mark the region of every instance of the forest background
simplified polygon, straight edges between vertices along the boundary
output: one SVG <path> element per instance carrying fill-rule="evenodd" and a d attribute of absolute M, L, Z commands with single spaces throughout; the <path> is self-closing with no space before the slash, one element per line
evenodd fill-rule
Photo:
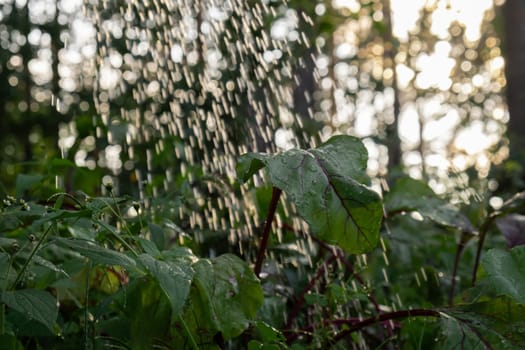
<path fill-rule="evenodd" d="M 478 2 L 466 1 L 414 1 L 409 6 L 403 2 L 357 1 L 312 2 L 308 5 L 289 3 L 258 29 L 287 50 L 269 48 L 245 63 L 247 67 L 260 61 L 270 66 L 268 76 L 281 65 L 292 65 L 286 88 L 290 96 L 274 99 L 272 111 L 246 107 L 242 102 L 236 106 L 243 124 L 259 126 L 257 113 L 272 115 L 276 120 L 269 138 L 275 140 L 278 150 L 300 145 L 313 136 L 324 140 L 336 133 L 350 134 L 363 138 L 371 155 L 369 170 L 372 175 L 386 175 L 388 168 L 401 167 L 410 175 L 427 179 L 434 190 L 443 193 L 453 184 L 445 184 L 451 172 L 460 173 L 472 168 L 486 178 L 491 166 L 507 159 L 512 148 L 516 159 L 520 157 L 521 137 L 517 137 L 509 144 L 508 139 L 522 134 L 522 41 L 519 23 L 520 2 L 487 1 Z M 126 127 L 122 121 L 143 93 L 144 111 L 167 102 L 161 67 L 156 72 L 159 58 L 186 65 L 191 71 L 223 69 L 225 52 L 204 33 L 195 34 L 190 30 L 224 18 L 213 14 L 214 3 L 202 4 L 202 13 L 190 13 L 191 18 L 180 24 L 181 43 L 162 42 L 162 50 L 148 48 L 165 29 L 165 25 L 152 26 L 140 39 L 140 27 L 122 15 L 123 9 L 116 5 L 77 2 L 5 1 L 2 5 L 2 76 L 3 80 L 0 161 L 3 169 L 1 181 L 4 193 L 10 193 L 23 162 L 59 157 L 96 172 L 98 178 L 105 175 L 118 178 L 128 193 L 133 190 L 131 173 L 142 166 L 139 160 L 129 160 L 123 135 Z M 235 75 L 215 74 L 221 78 L 210 79 L 224 90 Z M 244 99 L 270 99 L 262 87 Z M 140 72 L 147 63 L 152 70 Z M 101 184 L 95 179 L 93 189 Z"/>
<path fill-rule="evenodd" d="M 157 248 L 130 239 L 148 253 L 179 244 L 192 249 L 202 259 L 230 252 L 257 266 L 261 254 L 257 238 L 273 200 L 264 175 L 253 180 L 251 190 L 238 184 L 238 159 L 247 152 L 281 152 L 318 147 L 335 135 L 354 135 L 366 146 L 368 186 L 385 196 L 385 216 L 414 211 L 414 222 L 432 221 L 428 247 L 412 235 L 419 228 L 394 220 L 381 230 L 411 234 L 407 250 L 381 241 L 382 252 L 377 253 L 389 267 L 385 244 L 396 253 L 405 255 L 410 267 L 386 269 L 358 255 L 353 262 L 365 276 L 361 298 L 369 299 L 368 312 L 393 305 L 452 306 L 475 281 L 485 233 L 500 230 L 504 235 L 487 241 L 490 247 L 522 245 L 521 202 L 508 202 L 525 187 L 525 4 L 518 0 L 433 0 L 233 1 L 203 0 L 130 2 L 82 0 L 6 0 L 0 1 L 0 123 L 0 196 L 5 198 L 3 215 L 16 217 L 20 224 L 7 220 L 0 227 L 5 237 L 17 240 L 29 234 L 26 220 L 8 211 L 12 198 L 65 211 L 56 215 L 56 235 L 76 235 L 77 217 L 70 212 L 91 197 L 112 198 L 127 211 L 96 223 L 96 240 L 100 240 L 100 225 L 109 232 L 122 232 L 128 219 L 137 237 L 163 237 Z M 309 332 L 314 313 L 303 308 L 340 304 L 334 285 L 343 286 L 345 298 L 351 298 L 344 282 L 331 282 L 328 294 L 316 281 L 335 254 L 327 259 L 313 247 L 324 242 L 291 238 L 309 233 L 306 225 L 287 211 L 284 197 L 273 227 L 278 235 L 270 240 L 269 262 L 262 271 L 272 276 L 284 271 L 288 283 L 265 280 L 265 288 L 281 289 L 285 297 L 266 300 L 262 320 L 284 332 L 286 337 L 267 341 L 282 345 L 305 339 L 289 330 L 294 327 Z M 12 261 L 17 277 L 5 277 L 14 290 L 23 286 L 44 290 L 58 288 L 49 281 L 35 287 L 25 279 L 38 245 L 27 260 Z M 354 346 L 389 343 L 397 324 L 353 338 Z M 394 195 L 386 196 L 399 178 L 401 186 L 422 191 L 410 199 L 417 208 L 395 205 Z M 432 338 L 433 331 L 407 327 L 399 341 L 407 347 L 413 337 Z M 337 344 L 342 333 L 313 335 L 317 346 Z M 420 279 L 427 281 L 427 272 L 442 283 L 437 297 L 430 282 L 418 300 Z M 26 344 L 46 344 L 12 328 L 5 333 Z M 448 241 L 432 230 L 435 223 L 461 233 Z M 427 212 L 420 198 L 435 197 L 438 214 Z M 78 330 L 79 340 L 105 332 Z M 117 251 L 135 251 L 123 242 L 111 247 Z M 373 288 L 381 289 L 379 305 L 370 295 Z M 396 290 L 408 280 L 417 284 L 403 291 Z M 514 215 L 488 228 L 498 216 Z M 441 200 L 461 210 L 453 215 Z M 468 267 L 457 267 L 461 252 Z M 362 310 L 354 304 L 347 309 L 360 315 Z M 402 183 L 406 175 L 422 181 Z M 440 249 L 434 260 L 423 255 Z M 297 306 L 279 316 L 293 300 Z M 81 328 L 89 322 L 80 320 L 71 323 Z M 2 307 L 14 308 L 4 296 Z M 474 231 L 482 244 L 472 244 Z M 101 209 L 86 206 L 98 215 Z M 238 335 L 236 330 L 221 334 Z"/>

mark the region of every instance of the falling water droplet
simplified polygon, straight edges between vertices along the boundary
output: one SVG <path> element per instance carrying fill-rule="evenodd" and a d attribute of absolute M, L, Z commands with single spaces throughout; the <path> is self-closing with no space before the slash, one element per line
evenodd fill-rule
<path fill-rule="evenodd" d="M 210 1 L 166 0 L 131 1 L 124 4 L 105 2 L 87 6 L 87 16 L 95 19 L 99 31 L 97 61 L 99 73 L 94 91 L 100 121 L 96 120 L 98 138 L 106 138 L 112 145 L 123 142 L 119 156 L 136 178 L 140 200 L 144 201 L 144 210 L 151 209 L 151 202 L 146 198 L 180 190 L 180 183 L 185 180 L 187 202 L 175 209 L 174 220 L 189 226 L 187 231 L 197 243 L 203 241 L 208 231 L 220 232 L 244 254 L 243 242 L 253 242 L 262 221 L 257 197 L 245 185 L 235 192 L 230 188 L 235 180 L 235 168 L 238 156 L 249 151 L 273 153 L 278 150 L 275 141 L 276 131 L 282 128 L 289 134 L 288 145 L 315 146 L 316 138 L 303 132 L 304 120 L 294 109 L 294 89 L 300 82 L 297 71 L 298 65 L 308 68 L 307 56 L 298 60 L 292 54 L 292 42 L 275 36 L 265 23 L 296 16 L 311 24 L 312 18 L 289 11 L 287 1 L 256 2 L 254 6 L 243 0 Z M 274 227 L 279 242 L 282 238 L 281 225 L 291 222 L 296 231 L 308 232 L 308 225 L 296 215 L 295 205 L 283 205 Z M 293 46 L 317 56 L 307 35 L 293 27 L 295 39 Z M 307 264 L 312 264 L 312 242 L 297 243 L 298 253 L 309 259 Z M 222 191 L 205 180 L 205 176 L 223 179 L 226 186 Z M 355 266 L 362 270 L 368 265 L 367 256 L 359 255 Z M 254 177 L 254 185 L 267 184 L 264 174 Z M 127 134 L 122 141 L 116 138 L 118 126 Z M 320 170 L 313 162 L 307 169 L 312 174 Z M 386 269 L 381 269 L 385 282 L 390 283 Z M 304 94 L 305 101 L 314 101 L 315 95 Z M 312 79 L 320 81 L 321 74 L 314 70 Z M 127 169 L 111 169 L 115 176 Z M 384 265 L 389 266 L 387 255 L 383 253 Z M 125 45 L 120 53 L 117 45 L 120 41 Z M 282 166 L 288 166 L 286 158 L 281 158 Z M 58 107 L 59 101 L 54 97 L 51 102 Z M 352 280 L 352 288 L 357 292 L 359 288 Z M 308 110 L 309 117 L 314 118 L 314 111 Z M 386 252 L 385 243 L 381 240 L 382 249 Z"/>

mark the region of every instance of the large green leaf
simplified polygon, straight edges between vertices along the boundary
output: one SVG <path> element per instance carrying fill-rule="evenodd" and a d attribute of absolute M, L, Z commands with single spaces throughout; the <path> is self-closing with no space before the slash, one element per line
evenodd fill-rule
<path fill-rule="evenodd" d="M 497 293 L 511 297 L 521 304 L 525 304 L 525 246 L 518 246 L 509 251 L 499 249 L 492 249 L 487 252 L 482 259 L 482 265 L 487 274 L 487 277 L 495 289 Z"/>
<path fill-rule="evenodd" d="M 295 149 L 273 155 L 249 153 L 242 156 L 238 168 L 238 176 L 245 181 L 258 170 L 266 165 L 272 185 L 286 192 L 294 202 L 300 215 L 307 221 L 316 236 L 332 244 L 337 244 L 346 251 L 352 253 L 363 253 L 371 250 L 377 245 L 382 216 L 382 205 L 379 195 L 363 184 L 367 182 L 366 169 L 368 155 L 366 149 L 360 140 L 353 137 L 340 135 L 333 137 L 316 149 L 304 150 Z"/>
<path fill-rule="evenodd" d="M 131 282 L 126 291 L 123 300 L 119 301 L 123 304 L 123 312 L 126 318 L 123 318 L 120 314 L 115 320 L 115 324 L 101 323 L 101 330 L 123 340 L 126 339 L 127 347 L 117 347 L 138 350 L 148 350 L 163 347 L 155 347 L 155 344 L 167 337 L 170 332 L 170 321 L 172 318 L 171 306 L 165 294 L 153 278 L 141 278 Z M 173 346 L 176 348 L 186 349 L 182 346 Z"/>
<path fill-rule="evenodd" d="M 525 349 L 525 306 L 517 304 L 511 299 L 504 297 L 500 297 L 481 302 L 458 306 L 442 310 L 443 315 L 448 317 L 442 318 L 443 326 L 443 332 L 446 338 L 439 348 L 448 349 L 456 348 L 461 349 L 485 349 L 491 347 L 495 349 Z"/>
<path fill-rule="evenodd" d="M 424 217 L 442 226 L 457 228 L 465 232 L 474 233 L 475 230 L 467 217 L 462 214 L 457 208 L 443 199 L 439 198 L 429 186 L 422 181 L 406 177 L 397 180 L 395 184 L 384 198 L 384 202 L 387 213 L 392 214 L 405 211 L 417 211 Z"/>
<path fill-rule="evenodd" d="M 70 276 L 63 269 L 56 265 L 52 262 L 38 255 L 35 255 L 31 256 L 30 253 L 24 252 L 20 252 L 17 256 L 24 259 L 28 260 L 31 259 L 34 263 L 44 267 L 50 270 L 63 275 L 68 278 L 70 278 Z M 0 252 L 0 263 L 1 265 L 2 257 Z M 0 270 L 1 272 L 1 267 Z"/>
<path fill-rule="evenodd" d="M 186 260 L 180 259 L 179 262 L 157 260 L 153 257 L 147 254 L 141 254 L 138 258 L 139 261 L 145 268 L 157 281 L 160 287 L 169 299 L 174 315 L 178 315 L 182 310 L 188 296 L 193 276 L 193 270 Z"/>
<path fill-rule="evenodd" d="M 108 266 L 117 265 L 130 270 L 136 270 L 136 261 L 124 254 L 117 251 L 106 248 L 90 241 L 78 239 L 64 238 L 56 237 L 55 241 L 61 245 L 70 248 L 83 256 L 93 261 L 93 263 L 97 264 L 110 265 Z"/>
<path fill-rule="evenodd" d="M 2 295 L 2 302 L 10 308 L 19 312 L 31 320 L 34 320 L 46 326 L 50 331 L 54 332 L 54 328 L 58 313 L 58 308 L 56 299 L 49 292 L 33 289 L 23 289 L 25 290 L 5 291 Z"/>
<path fill-rule="evenodd" d="M 248 265 L 238 257 L 230 254 L 225 254 L 213 259 L 201 259 L 193 265 L 195 272 L 193 283 L 195 287 L 192 291 L 192 309 L 188 313 L 187 319 L 191 326 L 198 327 L 198 332 L 207 332 L 210 336 L 220 331 L 225 339 L 229 339 L 239 335 L 248 327 L 250 320 L 254 319 L 263 301 L 263 292 L 259 282 Z M 191 321 L 191 317 L 196 318 Z"/>

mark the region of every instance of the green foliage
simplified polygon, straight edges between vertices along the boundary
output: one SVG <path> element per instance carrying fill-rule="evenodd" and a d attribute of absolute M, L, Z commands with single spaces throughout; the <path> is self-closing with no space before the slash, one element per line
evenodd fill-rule
<path fill-rule="evenodd" d="M 108 249 L 93 242 L 75 239 L 73 238 L 66 238 L 56 237 L 55 242 L 60 246 L 62 245 L 71 249 L 71 253 L 75 252 L 89 259 L 92 263 L 111 266 L 114 265 L 120 266 L 132 271 L 136 269 L 136 263 L 133 259 L 118 251 Z"/>
<path fill-rule="evenodd" d="M 14 311 L 18 312 L 22 317 L 39 322 L 52 332 L 54 332 L 54 328 L 58 312 L 57 304 L 55 299 L 49 292 L 33 289 L 20 289 L 22 290 L 6 291 L 3 292 L 1 302 Z"/>
<path fill-rule="evenodd" d="M 144 222 L 142 218 L 123 216 L 124 209 L 136 206 L 133 201 L 114 197 L 102 197 L 78 199 L 64 193 L 58 193 L 47 200 L 53 207 L 23 201 L 10 197 L 5 199 L 0 214 L 6 219 L 1 227 L 0 253 L 1 269 L 1 335 L 10 349 L 16 349 L 20 343 L 52 348 L 59 348 L 68 344 L 92 344 L 96 347 L 120 344 L 133 349 L 147 349 L 177 340 L 189 348 L 212 342 L 217 333 L 226 339 L 238 336 L 250 325 L 261 305 L 263 299 L 261 286 L 246 262 L 233 255 L 223 255 L 213 259 L 199 259 L 186 248 L 177 246 L 163 247 L 147 239 L 147 234 L 158 228 L 157 224 Z M 75 203 L 73 210 L 67 201 Z M 172 343 L 171 348 L 182 348 Z"/>
<path fill-rule="evenodd" d="M 234 255 L 226 254 L 213 259 L 202 259 L 192 265 L 195 270 L 194 287 L 192 291 L 192 303 L 201 313 L 199 319 L 192 319 L 194 312 L 186 314 L 184 318 L 192 320 L 200 332 L 204 332 L 214 335 L 219 331 L 224 339 L 230 339 L 239 335 L 248 327 L 249 321 L 255 317 L 263 301 L 262 290 L 258 281 L 245 263 Z"/>
<path fill-rule="evenodd" d="M 384 204 L 387 211 L 390 215 L 406 211 L 418 211 L 423 217 L 443 226 L 457 228 L 464 232 L 474 233 L 475 230 L 469 220 L 456 208 L 445 200 L 438 197 L 428 185 L 420 181 L 408 177 L 404 177 L 399 179 L 385 197 Z"/>
<path fill-rule="evenodd" d="M 155 278 L 163 292 L 167 297 L 170 302 L 173 314 L 178 315 L 180 314 L 187 299 L 193 275 L 193 270 L 189 264 L 187 264 L 183 261 L 174 262 L 168 261 L 161 261 L 156 259 L 150 255 L 146 254 L 140 254 L 138 259 L 148 272 L 152 276 Z"/>
<path fill-rule="evenodd" d="M 525 305 L 508 298 L 494 298 L 487 301 L 458 306 L 447 310 L 443 310 L 443 313 L 449 317 L 443 318 L 443 340 L 444 348 L 454 348 L 459 347 L 469 349 L 484 349 L 490 347 L 501 349 L 512 349 L 523 348 L 525 345 L 525 333 L 523 332 L 525 324 Z"/>
<path fill-rule="evenodd" d="M 487 278 L 494 287 L 499 295 L 505 295 L 513 299 L 522 304 L 525 304 L 525 295 L 523 292 L 525 289 L 525 246 L 518 246 L 509 251 L 505 251 L 501 249 L 490 249 L 485 255 L 482 261 L 482 265 L 487 274 Z"/>
<path fill-rule="evenodd" d="M 382 215 L 382 205 L 378 194 L 364 185 L 368 180 L 366 176 L 366 165 L 368 157 L 366 149 L 359 139 L 343 135 L 334 137 L 316 149 L 304 150 L 291 150 L 273 155 L 248 153 L 241 158 L 238 169 L 239 177 L 245 181 L 258 170 L 264 166 L 268 169 L 269 179 L 272 185 L 284 191 L 290 195 L 300 214 L 309 224 L 316 236 L 328 243 L 338 245 L 346 251 L 352 253 L 363 253 L 371 251 L 377 245 Z"/>
<path fill-rule="evenodd" d="M 485 249 L 481 259 L 468 244 L 477 240 L 480 253 L 484 244 L 497 247 L 506 243 L 496 229 L 496 225 L 508 239 L 510 220 L 518 220 L 523 195 L 512 196 L 499 210 L 460 208 L 439 197 L 422 181 L 401 177 L 382 198 L 369 188 L 365 171 L 367 152 L 359 139 L 338 135 L 313 150 L 292 150 L 272 155 L 251 153 L 243 156 L 237 170 L 243 183 L 264 167 L 274 189 L 272 198 L 262 192 L 270 190 L 264 186 L 256 191 L 259 206 L 269 206 L 267 222 L 272 223 L 276 212 L 282 217 L 272 228 L 282 230 L 280 239 L 268 239 L 269 245 L 260 244 L 256 265 L 267 255 L 263 271 L 256 271 L 240 256 L 228 253 L 215 257 L 197 256 L 184 242 L 201 251 L 198 241 L 160 208 L 178 201 L 155 202 L 151 214 L 144 205 L 130 198 L 113 196 L 113 188 L 107 188 L 108 196 L 92 197 L 59 192 L 37 202 L 6 196 L 0 210 L 0 340 L 4 349 L 45 348 L 217 349 L 221 348 L 278 349 L 346 348 L 358 345 L 364 348 L 379 348 L 387 344 L 400 349 L 481 348 L 519 349 L 525 346 L 525 328 L 523 256 L 525 251 L 518 241 L 512 250 Z M 18 194 L 38 193 L 38 175 L 19 176 Z M 293 214 L 276 207 L 293 204 L 307 225 L 306 231 L 295 231 Z M 280 203 L 275 195 L 277 187 L 288 195 Z M 470 289 L 472 275 L 480 281 Z M 243 257 L 253 260 L 253 250 Z M 264 233 L 270 235 L 270 224 Z"/>

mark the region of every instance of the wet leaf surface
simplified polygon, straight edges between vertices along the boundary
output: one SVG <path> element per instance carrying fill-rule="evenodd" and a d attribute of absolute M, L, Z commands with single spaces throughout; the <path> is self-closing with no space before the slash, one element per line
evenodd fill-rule
<path fill-rule="evenodd" d="M 173 313 L 177 315 L 181 312 L 188 296 L 193 275 L 193 269 L 188 265 L 184 264 L 182 260 L 178 263 L 169 261 L 164 261 L 158 260 L 147 254 L 141 254 L 138 259 L 138 260 L 145 268 L 157 281 L 162 290 L 168 298 L 171 304 Z"/>
<path fill-rule="evenodd" d="M 195 319 L 187 321 L 195 327 L 202 328 L 210 334 L 220 332 L 225 339 L 229 339 L 239 335 L 248 327 L 249 323 L 256 315 L 263 302 L 263 292 L 258 280 L 248 265 L 238 257 L 230 254 L 226 254 L 213 259 L 201 259 L 193 265 L 195 272 L 193 283 L 192 302 L 193 310 L 191 314 Z"/>
<path fill-rule="evenodd" d="M 442 318 L 444 340 L 441 344 L 443 348 L 472 349 L 485 349 L 490 346 L 494 349 L 520 349 L 525 348 L 525 306 L 521 305 L 506 297 L 500 297 L 485 301 L 466 305 L 462 305 L 444 310 L 443 313 L 448 317 Z"/>
<path fill-rule="evenodd" d="M 428 185 L 421 181 L 407 177 L 399 178 L 391 190 L 385 196 L 384 203 L 388 214 L 391 215 L 402 212 L 418 211 L 423 217 L 443 226 L 457 228 L 464 232 L 475 233 L 475 229 L 466 216 L 461 213 L 458 208 L 449 203 L 445 200 L 438 197 Z"/>
<path fill-rule="evenodd" d="M 74 239 L 60 238 L 58 237 L 54 240 L 61 245 L 70 248 L 83 256 L 92 260 L 94 264 L 113 265 L 121 266 L 129 270 L 136 270 L 136 261 L 124 254 L 117 251 L 108 249 L 87 240 Z"/>
<path fill-rule="evenodd" d="M 22 289 L 24 290 L 8 291 L 2 292 L 2 302 L 6 304 L 7 307 L 19 312 L 30 320 L 33 320 L 39 322 L 53 332 L 58 313 L 58 308 L 56 299 L 49 292 L 35 289 Z"/>
<path fill-rule="evenodd" d="M 518 246 L 509 251 L 498 249 L 489 250 L 482 258 L 482 265 L 487 274 L 487 277 L 494 287 L 497 293 L 501 295 L 505 295 L 512 298 L 521 304 L 525 304 L 525 246 Z"/>
<path fill-rule="evenodd" d="M 382 205 L 379 195 L 367 187 L 366 167 L 368 156 L 366 149 L 359 139 L 343 135 L 334 137 L 316 149 L 304 150 L 295 149 L 272 155 L 250 153 L 242 156 L 238 170 L 239 178 L 245 181 L 258 170 L 266 165 L 272 185 L 286 192 L 294 202 L 299 213 L 310 226 L 313 233 L 319 238 L 329 243 L 338 245 L 349 253 L 363 253 L 371 251 L 377 245 L 382 216 Z"/>

